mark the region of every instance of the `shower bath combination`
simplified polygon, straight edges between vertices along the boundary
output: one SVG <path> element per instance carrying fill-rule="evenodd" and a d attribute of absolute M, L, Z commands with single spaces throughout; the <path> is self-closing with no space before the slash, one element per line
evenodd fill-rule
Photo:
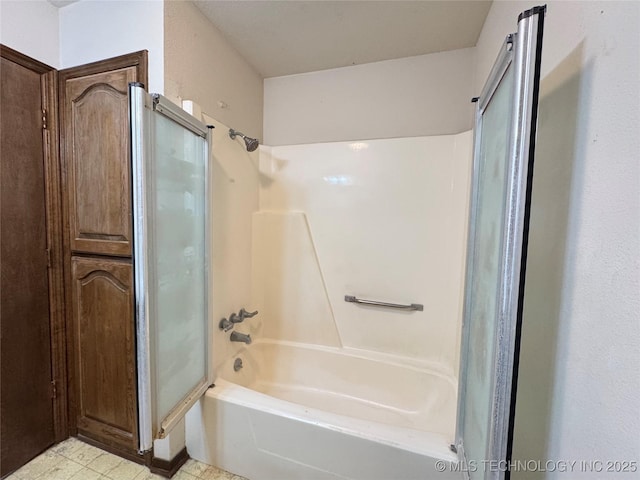
<path fill-rule="evenodd" d="M 229 131 L 229 137 L 234 140 L 237 136 L 242 137 L 245 143 L 246 148 L 248 152 L 252 152 L 256 150 L 260 143 L 258 139 L 247 136 L 241 132 L 238 131 L 231 128 Z"/>
<path fill-rule="evenodd" d="M 261 148 L 258 173 L 269 181 L 259 183 L 259 209 L 252 217 L 251 304 L 262 313 L 250 330 L 252 338 L 226 333 L 231 320 L 219 324 L 226 348 L 216 348 L 216 386 L 207 390 L 198 407 L 186 414 L 187 447 L 192 458 L 251 479 L 382 480 L 397 478 L 428 480 L 504 480 L 507 472 L 464 466 L 508 463 L 513 435 L 514 387 L 517 370 L 517 327 L 522 319 L 521 270 L 526 264 L 527 188 L 532 161 L 544 7 L 536 7 L 518 16 L 518 32 L 507 36 L 476 106 L 475 152 L 472 158 L 472 132 L 455 135 L 270 146 Z M 241 135 L 251 151 L 252 141 L 232 129 L 229 136 Z"/>
<path fill-rule="evenodd" d="M 538 82 L 539 59 L 543 6 L 521 14 L 517 33 L 508 36 L 477 104 L 476 150 L 471 167 L 471 132 L 441 136 L 262 147 L 258 162 L 236 162 L 254 177 L 239 188 L 229 188 L 224 176 L 210 174 L 220 158 L 210 155 L 212 133 L 206 125 L 160 95 L 152 96 L 139 85 L 129 85 L 134 179 L 134 219 L 137 386 L 139 452 L 146 452 L 182 424 L 190 457 L 251 479 L 380 480 L 395 478 L 430 480 L 502 480 L 504 472 L 464 471 L 464 465 L 504 461 L 510 452 L 513 428 L 512 380 L 517 372 L 517 329 L 521 316 L 521 268 L 525 267 L 528 169 L 532 159 Z M 251 263 L 251 288 L 242 292 L 262 315 L 241 333 L 233 326 L 258 313 L 243 309 L 211 326 L 213 309 L 230 307 L 222 295 L 211 289 L 215 275 L 225 282 L 229 271 L 240 267 L 232 254 L 222 268 L 210 260 L 220 243 L 211 242 L 213 205 L 224 221 L 245 222 L 227 210 L 247 191 L 252 197 L 239 211 L 251 213 Z M 242 138 L 247 152 L 257 151 L 260 141 L 230 128 L 229 139 Z M 183 251 L 187 240 L 190 253 L 169 264 L 160 260 Z M 220 153 L 241 158 L 241 152 L 221 146 Z M 186 228 L 175 229 L 175 215 L 182 217 Z M 156 208 L 159 197 L 168 208 Z M 503 169 L 492 177 L 495 164 Z M 476 299 L 491 298 L 490 306 Z"/>

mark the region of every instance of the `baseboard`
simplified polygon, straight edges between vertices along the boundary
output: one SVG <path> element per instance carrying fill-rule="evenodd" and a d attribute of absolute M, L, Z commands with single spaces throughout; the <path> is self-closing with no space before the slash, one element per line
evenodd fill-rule
<path fill-rule="evenodd" d="M 150 460 L 149 468 L 152 473 L 160 475 L 166 478 L 171 478 L 189 458 L 189 455 L 185 446 L 171 461 L 160 459 L 155 457 Z"/>
<path fill-rule="evenodd" d="M 142 465 L 147 465 L 149 462 L 145 455 L 141 455 L 134 450 L 126 450 L 122 448 L 119 448 L 113 445 L 106 444 L 100 441 L 78 432 L 77 439 L 96 447 L 123 458 Z"/>

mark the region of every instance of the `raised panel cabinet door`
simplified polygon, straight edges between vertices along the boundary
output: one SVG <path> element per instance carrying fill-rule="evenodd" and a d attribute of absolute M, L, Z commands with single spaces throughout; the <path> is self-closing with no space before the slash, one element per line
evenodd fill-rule
<path fill-rule="evenodd" d="M 75 343 L 76 404 L 78 433 L 112 446 L 133 450 L 137 447 L 137 426 L 136 408 L 134 312 L 133 269 L 130 260 L 72 257 L 72 272 L 73 324 Z"/>
<path fill-rule="evenodd" d="M 137 67 L 131 66 L 110 71 L 72 78 L 66 78 L 61 86 L 63 93 L 61 107 L 64 118 L 62 126 L 64 134 L 63 145 L 66 168 L 66 179 L 71 251 L 110 255 L 130 256 L 132 251 L 131 245 L 132 229 L 128 104 L 127 90 L 129 82 L 137 81 Z"/>

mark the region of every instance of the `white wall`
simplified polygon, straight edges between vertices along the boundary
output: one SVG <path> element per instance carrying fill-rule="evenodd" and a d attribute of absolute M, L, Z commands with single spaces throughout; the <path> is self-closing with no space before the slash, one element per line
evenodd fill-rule
<path fill-rule="evenodd" d="M 544 39 L 538 138 L 534 179 L 532 213 L 514 447 L 515 459 L 598 461 L 636 461 L 640 458 L 640 202 L 640 104 L 638 97 L 640 90 L 640 2 L 558 2 L 548 2 Z M 476 90 L 482 85 L 505 34 L 516 30 L 517 15 L 532 5 L 528 2 L 494 2 L 477 45 L 475 80 Z M 564 473 L 516 473 L 513 478 L 622 478 L 623 474 L 600 472 L 584 474 L 579 471 Z"/>
<path fill-rule="evenodd" d="M 3 0 L 0 3 L 0 43 L 53 67 L 58 68 L 60 64 L 59 35 L 58 9 L 46 0 L 19 1 Z"/>
<path fill-rule="evenodd" d="M 177 1 L 166 1 L 164 6 L 165 50 L 165 75 L 166 95 L 174 101 L 178 102 L 182 99 L 192 100 L 201 106 L 203 111 L 217 120 L 245 133 L 252 137 L 262 138 L 263 85 L 261 77 L 228 43 L 219 31 L 191 2 Z"/>
<path fill-rule="evenodd" d="M 164 41 L 163 36 L 164 8 L 164 0 L 125 0 L 119 1 L 97 0 L 82 0 L 60 9 L 60 68 L 67 68 L 141 50 L 148 49 L 149 83 L 148 88 L 150 92 L 164 93 Z"/>
<path fill-rule="evenodd" d="M 334 141 L 454 134 L 471 129 L 473 116 L 472 99 L 473 48 L 451 51 L 295 75 L 264 79 L 264 142 L 269 145 L 285 145 Z"/>

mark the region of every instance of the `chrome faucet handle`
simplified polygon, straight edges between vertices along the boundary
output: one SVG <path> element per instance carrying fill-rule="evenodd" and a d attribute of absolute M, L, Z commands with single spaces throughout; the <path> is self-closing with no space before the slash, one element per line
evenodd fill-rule
<path fill-rule="evenodd" d="M 219 323 L 219 328 L 225 332 L 227 332 L 233 328 L 234 327 L 234 323 L 232 321 L 228 320 L 224 317 Z"/>
<path fill-rule="evenodd" d="M 243 319 L 246 318 L 251 318 L 258 314 L 258 311 L 250 312 L 246 311 L 246 309 L 242 308 L 241 309 L 238 314 L 239 317 Z"/>
<path fill-rule="evenodd" d="M 246 309 L 242 308 L 241 309 L 238 313 L 239 314 L 233 313 L 230 315 L 229 320 L 232 324 L 239 323 L 243 322 L 246 318 L 251 318 L 259 313 L 258 312 L 258 311 L 251 312 L 247 312 Z"/>

